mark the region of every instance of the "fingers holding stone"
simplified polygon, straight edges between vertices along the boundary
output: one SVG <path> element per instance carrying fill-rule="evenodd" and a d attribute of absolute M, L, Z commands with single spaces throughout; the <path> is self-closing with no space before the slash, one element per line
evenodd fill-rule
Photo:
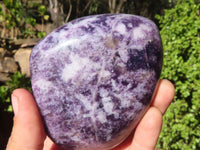
<path fill-rule="evenodd" d="M 27 149 L 32 150 L 39 149 L 37 150 L 42 150 L 43 146 L 43 143 L 46 136 L 44 129 L 39 111 L 33 97 L 31 93 L 24 89 L 18 89 L 13 92 L 12 97 L 12 102 L 15 115 L 14 118 L 14 124 L 10 138 L 7 146 L 7 150 L 13 150 L 11 149 L 20 150 Z"/>
<path fill-rule="evenodd" d="M 162 127 L 162 116 L 161 111 L 154 107 L 150 107 L 148 111 L 146 113 L 142 119 L 139 123 L 135 131 L 134 137 L 131 145 L 129 150 L 154 150 L 155 147 Z"/>
<path fill-rule="evenodd" d="M 175 91 L 174 85 L 169 81 L 165 79 L 161 79 L 158 84 L 156 93 L 155 94 L 154 101 L 153 99 L 152 106 L 153 106 L 159 109 L 162 114 L 164 114 L 166 111 L 168 107 L 172 101 L 174 97 Z"/>

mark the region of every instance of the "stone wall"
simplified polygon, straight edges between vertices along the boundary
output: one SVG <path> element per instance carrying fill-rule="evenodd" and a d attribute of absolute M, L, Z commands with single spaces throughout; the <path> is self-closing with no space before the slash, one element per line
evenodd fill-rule
<path fill-rule="evenodd" d="M 22 72 L 20 73 L 25 73 L 27 76 L 28 77 L 30 76 L 29 67 L 29 58 L 32 48 L 41 40 L 40 38 L 30 39 L 15 39 L 17 40 L 9 39 L 2 39 L 0 38 L 0 84 L 5 82 L 9 80 L 9 75 L 10 75 L 18 71 Z M 55 25 L 51 23 L 47 23 L 45 26 L 45 31 L 47 35 L 49 33 L 56 28 L 56 26 Z M 14 50 L 9 50 L 1 47 L 7 45 L 8 45 L 15 48 Z M 35 28 L 41 29 L 41 25 L 39 25 Z M 2 40 L 5 43 L 3 44 L 2 45 Z"/>
<path fill-rule="evenodd" d="M 29 65 L 29 58 L 32 48 L 33 47 L 25 47 L 10 51 L 0 47 L 0 82 L 3 83 L 9 80 L 9 75 L 10 75 L 18 71 L 19 71 L 24 74 L 24 72 L 27 76 L 28 77 L 30 76 Z"/>

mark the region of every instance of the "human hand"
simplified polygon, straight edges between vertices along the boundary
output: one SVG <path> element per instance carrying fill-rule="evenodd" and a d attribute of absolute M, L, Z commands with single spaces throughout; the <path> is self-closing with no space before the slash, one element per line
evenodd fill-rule
<path fill-rule="evenodd" d="M 13 92 L 12 97 L 12 103 L 14 111 L 15 116 L 14 117 L 14 123 L 11 135 L 8 142 L 6 150 L 64 150 L 58 146 L 49 139 L 46 135 L 45 131 L 40 114 L 35 101 L 31 93 L 26 90 L 22 89 L 18 89 Z M 159 81 L 158 87 L 151 105 L 146 113 L 137 126 L 133 134 L 132 134 L 121 144 L 112 150 L 153 150 L 156 144 L 162 127 L 162 117 L 170 104 L 174 96 L 174 87 L 169 81 L 164 79 Z"/>

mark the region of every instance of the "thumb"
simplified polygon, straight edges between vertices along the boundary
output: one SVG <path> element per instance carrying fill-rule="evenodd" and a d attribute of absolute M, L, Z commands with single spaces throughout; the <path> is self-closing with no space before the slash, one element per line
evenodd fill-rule
<path fill-rule="evenodd" d="M 18 89 L 13 92 L 12 97 L 12 102 L 14 113 L 14 123 L 11 135 L 8 142 L 7 149 L 5 150 L 14 150 L 12 149 L 19 150 L 42 150 L 43 148 L 43 144 L 46 137 L 45 131 L 43 126 L 41 117 L 35 101 L 31 93 L 24 89 Z"/>

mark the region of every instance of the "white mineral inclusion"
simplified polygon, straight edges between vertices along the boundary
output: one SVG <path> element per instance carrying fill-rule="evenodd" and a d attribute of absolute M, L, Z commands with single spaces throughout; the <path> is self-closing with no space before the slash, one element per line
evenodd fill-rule
<path fill-rule="evenodd" d="M 160 75 L 162 63 L 162 46 L 158 30 L 154 23 L 146 18 L 127 14 L 102 14 L 76 19 L 56 29 L 34 47 L 31 54 L 30 59 L 31 82 L 34 96 L 42 116 L 47 134 L 55 143 L 66 149 L 73 150 L 108 150 L 120 144 L 131 132 L 136 126 L 150 104 L 153 93 Z"/>
<path fill-rule="evenodd" d="M 116 28 L 114 29 L 117 31 L 121 34 L 122 34 L 122 35 L 126 33 L 126 28 L 124 24 L 118 24 Z"/>
<path fill-rule="evenodd" d="M 69 59 L 71 62 L 70 64 L 66 64 L 64 67 L 63 71 L 62 72 L 62 76 L 61 78 L 66 82 L 68 82 L 68 80 L 74 78 L 80 71 L 84 69 L 85 66 L 86 68 L 86 65 L 90 64 L 89 62 L 91 61 L 87 58 L 83 58 L 75 54 L 72 55 L 69 55 Z"/>
<path fill-rule="evenodd" d="M 142 24 L 138 26 L 139 27 L 134 28 L 132 34 L 132 39 L 133 37 L 134 41 L 138 41 L 138 45 L 137 46 L 135 45 L 137 49 L 141 49 L 152 39 L 152 35 L 147 34 L 152 31 L 152 28 L 148 25 Z"/>
<path fill-rule="evenodd" d="M 106 121 L 107 121 L 105 112 L 101 111 L 99 111 L 97 115 L 97 119 L 102 123 L 106 123 Z"/>
<path fill-rule="evenodd" d="M 35 85 L 41 89 L 41 90 L 46 91 L 48 88 L 49 87 L 53 86 L 52 82 L 50 82 L 44 79 L 40 79 L 36 81 L 35 84 Z"/>
<path fill-rule="evenodd" d="M 146 34 L 144 30 L 139 26 L 140 27 L 138 27 L 133 30 L 133 39 L 135 40 L 144 39 L 146 36 Z"/>

